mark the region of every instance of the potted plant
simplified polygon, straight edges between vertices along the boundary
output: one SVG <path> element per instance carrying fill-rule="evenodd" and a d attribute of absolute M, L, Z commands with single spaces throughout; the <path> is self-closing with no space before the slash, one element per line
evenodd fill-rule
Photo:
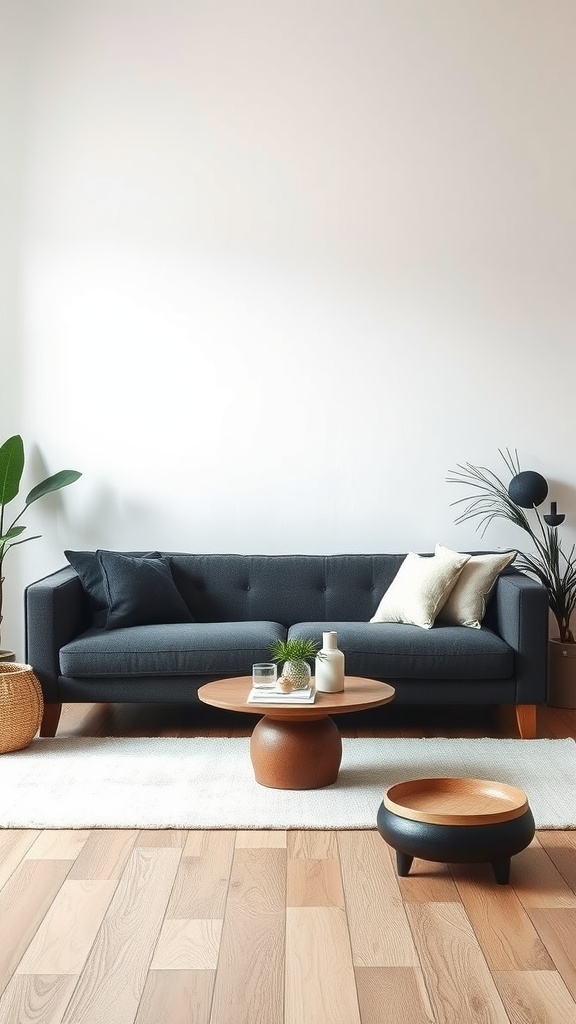
<path fill-rule="evenodd" d="M 272 661 L 284 662 L 279 683 L 280 689 L 284 686 L 288 689 L 305 689 L 310 685 L 311 677 L 311 668 L 308 660 L 320 655 L 319 652 L 320 644 L 310 638 L 291 638 L 275 641 L 271 646 Z"/>
<path fill-rule="evenodd" d="M 576 607 L 576 544 L 565 552 L 557 530 L 566 517 L 558 514 L 556 502 L 551 502 L 550 513 L 541 515 L 538 509 L 547 496 L 548 486 L 544 477 L 532 471 L 521 471 L 517 451 L 498 451 L 513 477 L 507 486 L 493 471 L 467 463 L 457 466 L 446 481 L 473 488 L 471 494 L 451 504 L 465 503 L 464 509 L 456 519 L 456 524 L 475 518 L 482 536 L 493 519 L 501 518 L 512 522 L 527 534 L 534 548 L 532 552 L 518 552 L 514 563 L 516 567 L 534 576 L 546 587 L 550 609 L 557 625 L 558 636 L 549 638 L 549 698 L 553 706 L 576 708 L 576 643 L 570 620 Z M 534 525 L 529 519 L 525 509 L 533 513 Z"/>
<path fill-rule="evenodd" d="M 29 506 L 40 498 L 51 492 L 57 491 L 77 480 L 82 473 L 72 470 L 64 470 L 48 477 L 31 489 L 24 501 L 24 507 L 7 523 L 11 513 L 7 513 L 7 506 L 18 496 L 25 462 L 23 439 L 20 435 L 14 435 L 4 442 L 0 448 L 0 626 L 2 621 L 3 562 L 10 548 L 29 540 L 38 539 L 39 535 L 28 537 L 21 537 L 26 528 L 19 521 Z M 12 651 L 0 651 L 0 660 L 9 661 L 15 659 Z"/>

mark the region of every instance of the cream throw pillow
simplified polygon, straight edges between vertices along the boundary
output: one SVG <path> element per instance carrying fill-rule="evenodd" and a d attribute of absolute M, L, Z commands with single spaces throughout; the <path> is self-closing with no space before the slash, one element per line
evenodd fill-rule
<path fill-rule="evenodd" d="M 479 628 L 484 617 L 488 601 L 499 575 L 516 558 L 516 552 L 505 552 L 501 554 L 484 554 L 471 556 L 464 566 L 439 616 L 441 623 Z M 440 544 L 436 544 L 435 554 L 456 553 Z"/>
<path fill-rule="evenodd" d="M 390 586 L 384 594 L 376 611 L 370 622 L 391 622 L 413 624 L 427 629 L 432 627 L 437 614 L 445 602 L 470 556 L 445 549 L 445 552 L 431 556 L 421 556 L 412 552 L 408 553 Z"/>

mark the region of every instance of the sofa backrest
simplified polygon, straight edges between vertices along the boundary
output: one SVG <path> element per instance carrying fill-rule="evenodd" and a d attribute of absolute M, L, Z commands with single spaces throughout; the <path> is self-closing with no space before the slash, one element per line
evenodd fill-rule
<path fill-rule="evenodd" d="M 383 594 L 392 581 L 405 557 L 401 554 L 283 555 L 191 554 L 165 552 L 170 555 L 175 583 L 198 621 L 232 621 L 271 620 L 287 626 L 300 621 L 368 621 L 374 613 Z"/>

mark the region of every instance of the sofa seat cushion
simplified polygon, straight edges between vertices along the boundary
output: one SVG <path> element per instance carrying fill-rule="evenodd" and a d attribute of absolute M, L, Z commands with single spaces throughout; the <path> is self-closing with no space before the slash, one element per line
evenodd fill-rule
<path fill-rule="evenodd" d="M 347 674 L 385 679 L 427 679 L 431 680 L 468 679 L 505 679 L 513 676 L 514 658 L 512 649 L 497 635 L 485 627 L 475 630 L 460 626 L 435 626 L 425 631 L 416 625 L 388 623 L 332 622 L 303 622 L 290 626 L 288 637 L 311 637 L 321 643 L 323 631 L 335 630 L 338 636 L 338 646 L 345 656 L 345 670 Z"/>
<path fill-rule="evenodd" d="M 270 660 L 270 645 L 276 640 L 286 638 L 286 629 L 278 623 L 263 621 L 245 622 L 189 623 L 137 626 L 109 631 L 93 628 L 60 649 L 60 670 L 62 675 L 69 677 L 122 677 L 204 675 L 221 676 L 250 674 L 253 662 Z"/>

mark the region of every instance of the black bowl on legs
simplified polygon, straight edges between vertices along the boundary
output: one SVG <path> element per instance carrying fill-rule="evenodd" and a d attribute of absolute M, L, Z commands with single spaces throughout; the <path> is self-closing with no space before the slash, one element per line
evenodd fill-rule
<path fill-rule="evenodd" d="M 452 863 L 468 863 L 491 862 L 497 883 L 505 884 L 509 881 L 510 861 L 512 856 L 527 847 L 534 837 L 535 823 L 526 795 L 518 788 L 497 782 L 466 778 L 412 780 L 389 787 L 377 814 L 377 831 L 396 852 L 397 869 L 399 876 L 407 876 L 415 856 L 425 860 Z"/>

